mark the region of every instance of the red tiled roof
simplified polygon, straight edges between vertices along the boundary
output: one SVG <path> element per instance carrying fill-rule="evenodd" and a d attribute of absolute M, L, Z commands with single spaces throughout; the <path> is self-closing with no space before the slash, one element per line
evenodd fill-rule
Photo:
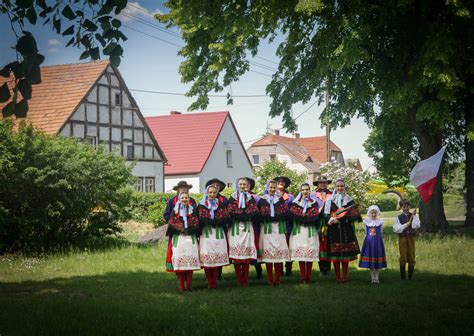
<path fill-rule="evenodd" d="M 326 136 L 299 138 L 294 138 L 277 135 L 268 135 L 257 141 L 251 145 L 252 147 L 259 146 L 263 146 L 279 144 L 283 145 L 291 150 L 296 152 L 297 157 L 301 158 L 302 147 L 305 153 L 320 163 L 324 163 L 327 162 L 326 149 Z M 341 149 L 330 140 L 330 147 L 331 151 L 337 151 L 341 152 Z M 300 150 L 296 150 L 297 147 Z"/>
<path fill-rule="evenodd" d="M 57 133 L 68 118 L 77 107 L 89 90 L 109 64 L 109 61 L 104 61 L 48 66 L 41 67 L 41 71 L 42 83 L 32 86 L 32 98 L 28 101 L 29 109 L 27 119 L 37 128 L 51 134 Z M 11 86 L 11 79 L 0 77 L 0 86 L 7 82 Z M 0 105 L 1 109 L 6 103 Z"/>
<path fill-rule="evenodd" d="M 172 175 L 195 174 L 201 172 L 210 155 L 220 133 L 226 119 L 231 116 L 227 110 L 222 112 L 203 112 L 184 114 L 175 114 L 162 116 L 146 117 L 145 119 L 151 130 L 155 138 L 163 150 L 168 160 L 168 165 L 165 166 L 165 175 Z"/>

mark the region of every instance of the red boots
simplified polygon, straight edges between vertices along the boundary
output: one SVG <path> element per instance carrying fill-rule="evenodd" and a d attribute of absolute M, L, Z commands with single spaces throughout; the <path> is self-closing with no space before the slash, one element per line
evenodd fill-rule
<path fill-rule="evenodd" d="M 273 285 L 277 286 L 280 284 L 280 280 L 283 267 L 283 263 L 266 263 L 267 277 L 268 284 L 272 286 Z M 275 279 L 273 279 L 273 267 L 275 270 Z"/>
<path fill-rule="evenodd" d="M 238 284 L 245 287 L 246 286 L 248 285 L 249 264 L 234 264 L 235 271 Z"/>
<path fill-rule="evenodd" d="M 192 281 L 193 271 L 184 271 L 180 272 L 177 272 L 178 281 L 179 287 L 178 289 L 180 293 L 182 293 L 186 290 L 191 291 L 192 289 Z"/>
<path fill-rule="evenodd" d="M 347 282 L 348 274 L 348 262 L 342 262 L 342 278 L 341 275 L 340 262 L 334 262 L 334 266 L 336 277 L 336 282 L 339 283 L 345 283 Z"/>

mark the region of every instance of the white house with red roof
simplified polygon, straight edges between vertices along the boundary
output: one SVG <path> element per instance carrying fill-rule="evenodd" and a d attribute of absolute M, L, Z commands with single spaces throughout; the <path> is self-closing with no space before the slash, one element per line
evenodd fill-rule
<path fill-rule="evenodd" d="M 289 168 L 301 173 L 307 173 L 309 181 L 314 181 L 320 173 L 320 165 L 327 162 L 326 136 L 310 137 L 300 137 L 298 133 L 295 133 L 294 137 L 281 136 L 276 129 L 274 134 L 268 134 L 252 144 L 247 150 L 247 154 L 251 160 L 254 167 L 262 165 L 265 161 L 272 160 L 284 161 Z M 331 160 L 344 165 L 344 158 L 341 150 L 334 142 L 330 141 L 330 154 Z"/>
<path fill-rule="evenodd" d="M 205 182 L 213 178 L 217 178 L 225 182 L 228 187 L 233 187 L 236 178 L 243 176 L 252 176 L 252 165 L 247 155 L 239 135 L 228 111 L 218 112 L 200 112 L 184 114 L 176 111 L 171 111 L 169 115 L 149 117 L 145 118 L 156 140 L 163 150 L 168 161 L 165 167 L 165 191 L 170 191 L 180 180 L 184 180 L 193 185 L 191 192 L 205 192 Z"/>
<path fill-rule="evenodd" d="M 63 136 L 76 138 L 85 143 L 95 146 L 101 145 L 105 150 L 116 153 L 124 157 L 129 164 L 135 164 L 132 173 L 137 178 L 134 186 L 138 191 L 155 192 L 164 191 L 164 179 L 163 172 L 166 159 L 160 147 L 152 135 L 136 102 L 127 87 L 119 71 L 107 61 L 83 62 L 82 63 L 47 66 L 41 68 L 42 83 L 33 86 L 32 97 L 28 102 L 29 108 L 26 120 L 36 128 L 48 134 L 59 134 Z M 4 84 L 11 85 L 12 79 L 0 77 L 0 86 Z"/>

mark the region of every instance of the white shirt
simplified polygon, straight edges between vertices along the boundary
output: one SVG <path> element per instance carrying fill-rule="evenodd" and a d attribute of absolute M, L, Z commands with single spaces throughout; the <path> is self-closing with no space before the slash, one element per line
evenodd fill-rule
<path fill-rule="evenodd" d="M 401 234 L 408 226 L 409 222 L 405 223 L 406 224 L 401 224 L 399 220 L 398 215 L 395 219 L 395 222 L 393 227 L 393 231 L 398 234 Z M 412 223 L 411 225 L 412 229 L 419 229 L 420 227 L 420 221 L 417 215 L 412 215 L 413 217 Z"/>

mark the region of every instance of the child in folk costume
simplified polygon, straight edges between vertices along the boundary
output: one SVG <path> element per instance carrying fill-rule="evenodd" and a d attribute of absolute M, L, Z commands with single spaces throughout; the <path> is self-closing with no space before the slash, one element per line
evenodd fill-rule
<path fill-rule="evenodd" d="M 179 286 L 179 291 L 184 293 L 184 290 L 191 290 L 192 284 L 192 279 L 193 271 L 201 268 L 199 257 L 199 251 L 198 242 L 196 236 L 199 230 L 199 223 L 196 208 L 191 205 L 189 201 L 189 194 L 183 191 L 179 196 L 180 202 L 176 204 L 170 217 L 168 224 L 167 234 L 170 238 L 171 244 L 168 245 L 168 250 L 166 264 L 167 272 L 176 272 L 178 276 Z"/>
<path fill-rule="evenodd" d="M 381 215 L 379 207 L 375 205 L 373 205 L 368 208 L 367 214 L 368 218 L 363 221 L 365 228 L 366 236 L 364 240 L 359 260 L 359 268 L 368 268 L 371 272 L 371 283 L 379 283 L 379 269 L 387 268 L 387 264 L 384 245 L 382 236 L 383 228 L 383 221 L 376 217 Z"/>
<path fill-rule="evenodd" d="M 254 229 L 252 225 L 252 218 L 258 214 L 258 209 L 255 200 L 246 190 L 248 182 L 246 178 L 242 177 L 237 180 L 236 191 L 230 196 L 229 201 L 228 209 L 231 221 L 227 234 L 229 246 L 229 257 L 234 265 L 237 280 L 239 285 L 248 286 L 248 281 L 249 263 L 257 259 L 257 251 L 255 245 L 255 236 Z"/>
<path fill-rule="evenodd" d="M 317 180 L 313 182 L 313 185 L 317 187 L 315 191 L 313 196 L 318 203 L 320 211 L 319 225 L 318 227 L 319 249 L 319 255 L 320 259 L 318 263 L 320 271 L 320 276 L 324 277 L 329 275 L 331 267 L 331 263 L 326 260 L 320 260 L 323 258 L 327 258 L 328 249 L 327 248 L 327 223 L 329 219 L 329 216 L 324 214 L 324 205 L 328 199 L 330 199 L 332 192 L 328 189 L 328 185 L 333 181 L 324 176 L 318 176 Z"/>
<path fill-rule="evenodd" d="M 277 182 L 271 179 L 267 184 L 264 195 L 260 199 L 258 204 L 259 210 L 259 222 L 261 222 L 259 245 L 261 252 L 261 261 L 266 263 L 267 275 L 268 284 L 278 286 L 280 282 L 280 276 L 282 272 L 284 262 L 289 260 L 289 251 L 286 236 L 286 221 L 288 218 L 288 213 L 289 209 L 284 199 L 276 193 L 277 189 Z M 275 279 L 273 279 L 273 265 L 275 269 Z"/>
<path fill-rule="evenodd" d="M 227 241 L 224 229 L 229 217 L 228 216 L 227 207 L 217 198 L 218 192 L 215 186 L 209 185 L 206 190 L 206 194 L 198 206 L 199 221 L 201 229 L 201 234 L 199 242 L 199 250 L 201 266 L 204 268 L 208 284 L 208 288 L 217 288 L 217 278 L 219 268 L 229 264 L 227 245 Z"/>
<path fill-rule="evenodd" d="M 406 279 L 406 265 L 408 262 L 408 279 L 411 280 L 413 276 L 415 264 L 415 246 L 417 231 L 420 227 L 420 221 L 416 214 L 416 208 L 412 215 L 410 212 L 410 201 L 403 199 L 399 202 L 402 212 L 402 214 L 395 218 L 395 222 L 393 228 L 394 232 L 398 234 L 399 238 L 400 266 L 400 273 L 402 281 Z"/>
<path fill-rule="evenodd" d="M 294 199 L 294 195 L 286 190 L 291 185 L 291 181 L 288 177 L 284 176 L 277 176 L 273 180 L 277 181 L 277 192 L 283 199 L 288 207 L 289 208 Z M 287 243 L 289 243 L 289 239 L 292 229 L 292 220 L 288 219 L 286 223 L 286 227 L 287 231 L 286 235 Z M 286 276 L 292 275 L 292 260 L 285 263 Z"/>
<path fill-rule="evenodd" d="M 301 278 L 302 283 L 310 283 L 313 263 L 319 260 L 319 240 L 317 232 L 319 217 L 319 209 L 318 202 L 310 196 L 310 185 L 307 183 L 303 183 L 300 188 L 300 193 L 293 202 L 290 208 L 290 213 L 293 220 L 293 226 L 292 233 L 290 237 L 290 252 L 291 260 L 299 262 Z"/>
<path fill-rule="evenodd" d="M 255 200 L 258 205 L 260 198 L 260 197 L 252 191 L 255 187 L 255 180 L 249 177 L 246 177 L 246 178 L 248 182 L 246 190 Z M 255 245 L 257 250 L 257 258 L 258 260 L 259 254 L 258 256 L 259 250 L 260 225 L 258 225 L 254 222 L 255 241 Z M 259 262 L 256 260 L 251 263 L 255 268 L 257 275 L 257 279 L 263 279 L 261 262 Z"/>
<path fill-rule="evenodd" d="M 325 214 L 329 215 L 327 239 L 328 249 L 328 256 L 322 259 L 333 263 L 336 275 L 336 282 L 341 283 L 347 282 L 348 272 L 348 266 L 349 262 L 356 259 L 360 251 L 357 239 L 355 233 L 354 222 L 362 220 L 354 202 L 350 196 L 346 194 L 345 183 L 341 178 L 336 181 L 336 188 L 330 199 L 325 203 Z M 341 274 L 341 262 L 342 264 L 342 277 Z"/>

